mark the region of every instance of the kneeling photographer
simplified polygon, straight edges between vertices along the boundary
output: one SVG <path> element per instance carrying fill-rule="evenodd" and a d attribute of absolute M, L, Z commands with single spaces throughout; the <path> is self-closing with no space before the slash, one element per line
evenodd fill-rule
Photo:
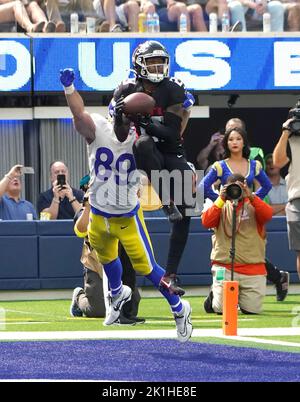
<path fill-rule="evenodd" d="M 289 244 L 289 249 L 297 252 L 297 272 L 300 279 L 300 173 L 300 101 L 299 99 L 295 107 L 289 111 L 289 119 L 282 124 L 282 134 L 273 152 L 273 164 L 280 169 L 289 164 L 287 177 L 285 177 L 288 194 L 288 202 L 286 206 L 286 213 Z"/>
<path fill-rule="evenodd" d="M 257 196 L 251 192 L 244 177 L 239 174 L 234 174 L 229 177 L 218 198 L 210 208 L 202 213 L 202 223 L 204 227 L 213 229 L 211 258 L 212 266 L 213 284 L 209 295 L 204 304 L 205 311 L 209 313 L 222 313 L 223 301 L 223 280 L 231 280 L 231 271 L 232 233 L 235 233 L 234 279 L 239 282 L 239 305 L 242 312 L 246 314 L 257 314 L 261 312 L 266 289 L 265 247 L 266 243 L 265 223 L 272 218 L 272 208 Z M 236 211 L 236 222 L 235 231 L 233 232 L 233 223 L 234 211 Z"/>

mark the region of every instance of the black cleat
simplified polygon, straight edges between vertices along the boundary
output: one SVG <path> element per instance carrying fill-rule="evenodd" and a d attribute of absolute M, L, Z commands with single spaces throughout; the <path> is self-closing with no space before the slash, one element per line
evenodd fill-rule
<path fill-rule="evenodd" d="M 146 320 L 143 318 L 142 318 L 135 316 L 130 316 L 129 319 L 133 321 L 138 325 L 139 324 L 144 324 Z"/>
<path fill-rule="evenodd" d="M 281 278 L 279 283 L 275 285 L 276 287 L 276 297 L 277 301 L 284 301 L 288 293 L 289 283 L 289 272 L 285 271 L 280 271 L 281 275 Z"/>
<path fill-rule="evenodd" d="M 119 325 L 125 325 L 132 326 L 136 325 L 136 321 L 135 321 L 132 319 L 124 316 L 121 311 L 119 318 L 114 322 L 114 324 Z"/>
<path fill-rule="evenodd" d="M 205 300 L 203 305 L 204 307 L 205 312 L 208 313 L 215 313 L 215 311 L 213 309 L 212 305 L 213 297 L 213 293 L 211 289 L 209 293 L 209 294 Z"/>
<path fill-rule="evenodd" d="M 174 223 L 182 220 L 183 218 L 182 214 L 181 214 L 176 205 L 172 203 L 173 204 L 163 206 L 163 210 L 170 223 Z"/>
<path fill-rule="evenodd" d="M 175 294 L 181 296 L 182 296 L 186 293 L 185 292 L 180 286 L 179 288 L 179 280 L 175 274 L 165 274 L 161 279 L 159 284 L 159 288 L 162 289 L 169 290 L 167 291 L 171 294 Z"/>

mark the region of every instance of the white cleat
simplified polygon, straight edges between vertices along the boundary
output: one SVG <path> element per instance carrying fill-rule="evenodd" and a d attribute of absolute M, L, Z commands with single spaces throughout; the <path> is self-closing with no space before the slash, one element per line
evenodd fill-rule
<path fill-rule="evenodd" d="M 107 316 L 104 321 L 103 325 L 107 326 L 112 324 L 116 322 L 119 318 L 121 310 L 123 306 L 126 302 L 130 301 L 132 295 L 132 291 L 130 287 L 123 285 L 122 290 L 119 294 L 114 297 L 112 297 Z"/>
<path fill-rule="evenodd" d="M 183 343 L 188 341 L 190 339 L 193 329 L 191 321 L 191 314 L 192 310 L 190 304 L 187 300 L 182 300 L 183 311 L 180 313 L 174 313 L 175 322 L 176 322 L 178 340 Z"/>

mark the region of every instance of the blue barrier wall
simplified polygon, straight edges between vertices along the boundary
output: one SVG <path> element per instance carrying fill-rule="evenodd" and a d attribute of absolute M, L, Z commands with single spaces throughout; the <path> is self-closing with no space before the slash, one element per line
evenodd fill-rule
<path fill-rule="evenodd" d="M 0 289 L 40 289 L 71 288 L 82 285 L 82 267 L 80 259 L 82 240 L 73 235 L 73 221 L 57 221 L 9 222 L 1 221 L 0 226 L 0 248 L 1 252 Z M 207 285 L 211 283 L 210 266 L 211 234 L 202 226 L 199 218 L 193 218 L 188 242 L 179 269 L 180 280 L 183 285 Z M 274 264 L 291 273 L 291 282 L 297 282 L 296 263 L 295 253 L 288 250 L 288 244 L 285 218 L 275 217 L 267 226 L 268 235 L 267 256 Z M 149 218 L 146 222 L 153 244 L 154 250 L 157 260 L 163 267 L 166 263 L 169 239 L 170 226 L 166 219 L 158 218 Z M 138 286 L 150 286 L 150 282 L 143 277 L 138 277 Z"/>
<path fill-rule="evenodd" d="M 170 55 L 171 75 L 183 81 L 187 88 L 196 91 L 280 91 L 300 89 L 299 68 L 300 40 L 296 34 L 279 33 L 273 34 L 242 33 L 232 36 L 191 33 L 187 33 L 183 36 L 174 32 L 156 36 L 152 39 L 158 40 L 166 46 Z M 0 54 L 3 60 L 3 67 L 0 71 L 1 84 L 0 91 L 28 92 L 33 91 L 42 93 L 56 91 L 63 92 L 59 79 L 59 70 L 70 66 L 76 70 L 76 87 L 81 91 L 112 91 L 130 72 L 131 56 L 137 45 L 145 41 L 145 36 L 134 33 L 123 33 L 122 36 L 108 34 L 76 36 L 65 34 L 42 37 L 38 34 L 26 35 L 5 35 L 0 38 Z"/>

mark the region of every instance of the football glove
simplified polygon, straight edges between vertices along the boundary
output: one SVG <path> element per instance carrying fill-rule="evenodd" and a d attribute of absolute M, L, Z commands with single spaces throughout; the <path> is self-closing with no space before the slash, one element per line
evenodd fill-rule
<path fill-rule="evenodd" d="M 71 68 L 65 68 L 67 69 L 60 70 L 60 80 L 62 84 L 64 87 L 68 87 L 72 85 L 74 81 L 75 77 L 75 73 L 73 69 Z"/>
<path fill-rule="evenodd" d="M 142 115 L 138 114 L 137 116 L 136 114 L 135 120 L 134 120 L 137 125 L 139 125 L 139 127 L 146 129 L 152 122 L 151 116 L 149 115 Z"/>
<path fill-rule="evenodd" d="M 113 117 L 114 115 L 115 122 L 117 125 L 121 125 L 123 122 L 123 116 L 124 100 L 124 96 L 121 96 L 116 102 L 114 106 Z"/>

